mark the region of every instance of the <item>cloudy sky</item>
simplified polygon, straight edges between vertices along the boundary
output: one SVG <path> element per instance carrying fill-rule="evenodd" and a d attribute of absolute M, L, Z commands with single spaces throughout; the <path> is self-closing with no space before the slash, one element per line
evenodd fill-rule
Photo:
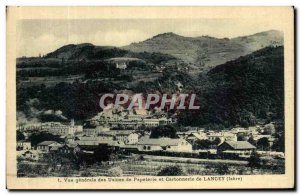
<path fill-rule="evenodd" d="M 17 56 L 34 56 L 43 55 L 67 44 L 90 43 L 97 45 L 108 46 L 122 46 L 127 45 L 133 42 L 138 42 L 154 36 L 161 33 L 168 32 L 173 32 L 180 35 L 192 37 L 206 35 L 221 38 L 227 37 L 230 38 L 239 36 L 248 35 L 272 29 L 282 30 L 274 22 L 254 21 L 253 22 L 235 19 L 148 19 L 102 19 L 98 20 L 94 19 L 90 20 L 31 20 L 19 20 L 17 27 L 17 44 L 18 42 Z"/>

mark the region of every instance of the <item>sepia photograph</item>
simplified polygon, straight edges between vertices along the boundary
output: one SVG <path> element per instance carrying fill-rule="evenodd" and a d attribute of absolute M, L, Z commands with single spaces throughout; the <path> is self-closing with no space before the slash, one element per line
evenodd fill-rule
<path fill-rule="evenodd" d="M 151 189 L 178 189 L 271 188 L 293 188 L 294 184 L 294 34 L 294 11 L 292 7 L 192 7 L 72 7 L 8 7 L 7 14 L 8 57 L 7 86 L 11 91 L 7 93 L 7 165 L 12 169 L 7 169 L 8 189 Z M 92 17 L 83 17 L 86 12 Z"/>

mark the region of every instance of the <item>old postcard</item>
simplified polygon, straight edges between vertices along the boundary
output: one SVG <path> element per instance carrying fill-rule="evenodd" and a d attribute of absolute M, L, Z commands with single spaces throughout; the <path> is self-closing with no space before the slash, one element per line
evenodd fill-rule
<path fill-rule="evenodd" d="M 203 189 L 294 189 L 294 140 L 294 7 L 21 7 L 7 7 L 7 189 Z"/>

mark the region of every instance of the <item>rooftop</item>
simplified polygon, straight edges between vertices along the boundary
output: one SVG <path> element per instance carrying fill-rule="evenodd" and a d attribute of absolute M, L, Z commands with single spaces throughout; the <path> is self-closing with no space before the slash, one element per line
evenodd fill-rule
<path fill-rule="evenodd" d="M 154 139 L 148 138 L 144 137 L 146 138 L 141 138 L 138 143 L 138 145 L 151 145 L 168 146 L 176 146 L 180 144 L 182 142 L 186 142 L 185 140 L 181 139 L 162 138 Z"/>
<path fill-rule="evenodd" d="M 41 146 L 46 146 L 50 145 L 54 143 L 58 143 L 55 141 L 44 141 L 36 145 Z"/>
<path fill-rule="evenodd" d="M 223 143 L 226 143 L 232 147 L 232 148 L 237 150 L 240 149 L 255 149 L 256 147 L 251 144 L 247 141 L 227 141 Z"/>

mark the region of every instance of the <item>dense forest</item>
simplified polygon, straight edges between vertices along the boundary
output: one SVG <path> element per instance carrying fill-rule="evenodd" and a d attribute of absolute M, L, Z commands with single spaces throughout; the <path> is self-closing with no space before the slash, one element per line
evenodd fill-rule
<path fill-rule="evenodd" d="M 283 47 L 269 47 L 232 61 L 230 61 L 222 65 L 217 66 L 204 75 L 202 74 L 199 76 L 197 94 L 201 99 L 201 108 L 199 113 L 183 113 L 179 119 L 184 124 L 192 124 L 199 125 L 213 123 L 228 126 L 238 124 L 244 126 L 254 125 L 257 119 L 274 120 L 278 119 L 283 120 L 284 116 L 284 70 Z"/>

